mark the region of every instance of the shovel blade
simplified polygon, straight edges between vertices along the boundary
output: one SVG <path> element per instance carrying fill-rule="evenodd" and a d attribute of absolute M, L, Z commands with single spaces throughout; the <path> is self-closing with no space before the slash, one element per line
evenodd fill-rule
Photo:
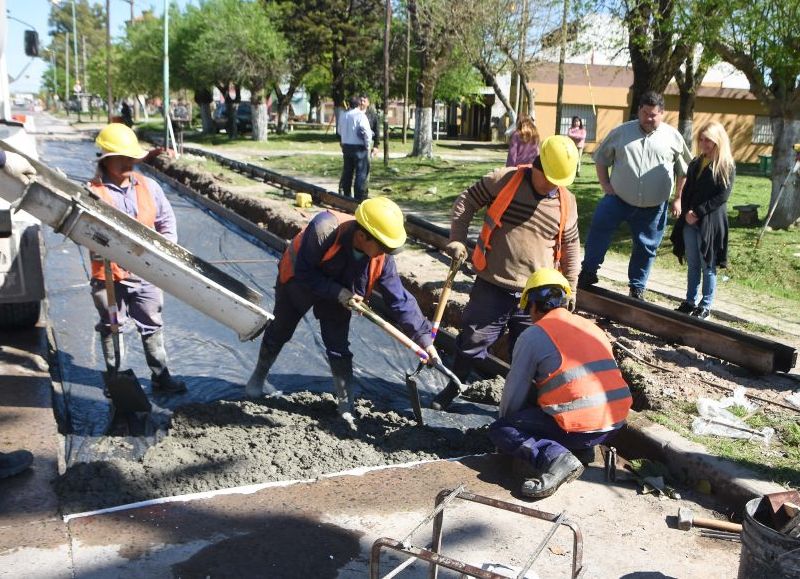
<path fill-rule="evenodd" d="M 415 377 L 416 373 L 412 374 L 406 374 L 406 379 L 405 381 L 413 411 L 418 424 L 418 426 L 424 426 L 424 423 L 421 404 L 417 384 Z"/>
<path fill-rule="evenodd" d="M 117 411 L 121 413 L 146 412 L 150 412 L 151 408 L 151 404 L 147 396 L 134 373 L 130 368 L 126 370 L 113 372 L 102 372 L 104 382 L 113 403 Z"/>

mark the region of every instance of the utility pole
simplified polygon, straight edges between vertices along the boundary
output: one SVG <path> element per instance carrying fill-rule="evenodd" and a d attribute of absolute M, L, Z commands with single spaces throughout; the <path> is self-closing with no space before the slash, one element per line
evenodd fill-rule
<path fill-rule="evenodd" d="M 69 96 L 70 75 L 69 74 L 69 31 L 65 35 L 65 98 L 65 107 L 68 115 L 68 110 Z"/>
<path fill-rule="evenodd" d="M 73 32 L 73 40 L 75 75 L 75 83 L 79 86 L 80 82 L 78 52 L 77 28 L 75 10 L 75 1 L 72 0 L 71 4 L 72 10 Z M 77 108 L 78 122 L 81 122 L 81 105 L 80 96 L 78 93 L 78 106 Z"/>
<path fill-rule="evenodd" d="M 106 0 L 106 13 L 107 17 L 106 22 L 106 76 L 107 102 L 108 124 L 112 122 L 113 98 L 111 72 L 111 46 L 110 23 L 110 0 Z"/>
<path fill-rule="evenodd" d="M 389 67 L 389 58 L 390 32 L 392 11 L 391 4 L 391 0 L 386 0 L 385 15 L 384 46 L 384 92 L 383 96 L 384 106 L 384 117 L 383 121 L 384 141 L 384 166 L 388 167 L 389 161 L 389 124 L 388 120 L 389 98 L 389 84 L 390 80 Z"/>
<path fill-rule="evenodd" d="M 559 59 L 558 80 L 555 127 L 554 134 L 559 136 L 561 126 L 563 103 L 564 70 L 567 40 L 567 21 L 569 5 L 569 0 L 563 0 L 563 6 L 561 32 L 561 42 Z"/>
<path fill-rule="evenodd" d="M 164 50 L 163 73 L 164 94 L 163 103 L 163 115 L 165 123 L 164 138 L 165 148 L 169 149 L 170 133 L 169 104 L 169 7 L 168 0 L 164 0 Z"/>
<path fill-rule="evenodd" d="M 83 67 L 84 91 L 88 90 L 88 79 L 87 64 L 86 41 L 86 37 L 84 34 L 82 37 L 83 61 Z"/>
<path fill-rule="evenodd" d="M 411 20 L 409 11 L 407 6 L 406 18 L 407 22 L 406 31 L 405 70 L 405 85 L 403 107 L 402 134 L 402 141 L 404 145 L 407 141 L 407 134 L 409 110 L 408 100 L 409 90 L 410 68 L 410 47 L 411 25 Z"/>

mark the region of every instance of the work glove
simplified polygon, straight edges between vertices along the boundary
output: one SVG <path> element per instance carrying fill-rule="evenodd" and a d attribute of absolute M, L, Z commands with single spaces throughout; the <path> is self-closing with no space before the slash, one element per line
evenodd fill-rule
<path fill-rule="evenodd" d="M 464 261 L 467 257 L 467 250 L 466 246 L 462 243 L 458 241 L 450 241 L 445 248 L 445 251 L 450 255 L 453 260 L 459 260 Z"/>
<path fill-rule="evenodd" d="M 442 363 L 435 346 L 432 344 L 425 349 L 428 356 L 427 366 L 434 366 L 438 363 Z"/>
<path fill-rule="evenodd" d="M 362 302 L 364 297 L 354 293 L 346 288 L 342 288 L 339 292 L 337 299 L 340 304 L 344 307 L 349 309 L 353 304 Z"/>
<path fill-rule="evenodd" d="M 6 152 L 6 162 L 3 168 L 7 174 L 19 180 L 27 185 L 31 182 L 36 174 L 36 171 L 32 165 L 25 158 L 18 154 L 11 152 Z"/>

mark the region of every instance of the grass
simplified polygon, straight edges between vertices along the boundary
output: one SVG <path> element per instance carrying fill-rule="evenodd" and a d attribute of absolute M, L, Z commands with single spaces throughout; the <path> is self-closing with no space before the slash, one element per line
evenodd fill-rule
<path fill-rule="evenodd" d="M 800 306 L 800 259 L 800 233 L 797 229 L 769 232 L 756 250 L 755 243 L 762 225 L 744 226 L 737 224 L 735 204 L 759 204 L 759 216 L 764 219 L 769 203 L 772 181 L 758 173 L 757 164 L 739 164 L 733 193 L 728 205 L 730 223 L 728 268 L 718 270 L 718 282 L 721 288 L 753 296 L 765 313 L 778 313 L 788 303 Z M 371 164 L 370 189 L 393 198 L 414 210 L 447 212 L 458 194 L 481 177 L 504 163 L 504 145 L 497 144 L 443 141 L 434 143 L 434 159 L 392 158 L 387 169 L 380 159 Z M 232 140 L 223 134 L 208 136 L 187 135 L 187 140 L 213 146 L 223 152 L 234 149 L 253 163 L 298 176 L 314 176 L 337 181 L 341 170 L 340 151 L 336 135 L 317 130 L 298 130 L 285 135 L 270 134 L 268 142 L 254 142 L 248 137 Z M 582 239 L 586 238 L 595 207 L 602 196 L 591 159 L 586 154 L 581 175 L 570 188 L 578 200 L 579 223 Z M 686 270 L 671 253 L 671 245 L 667 239 L 659 249 L 658 267 L 678 272 Z M 623 225 L 614 238 L 610 251 L 626 258 L 631 252 L 629 230 Z M 398 140 L 390 139 L 390 150 L 394 153 L 410 153 L 411 139 L 404 145 Z M 665 237 L 669 235 L 674 222 L 670 220 Z M 300 150 L 304 154 L 290 154 Z M 449 160 L 440 155 L 451 155 Z"/>

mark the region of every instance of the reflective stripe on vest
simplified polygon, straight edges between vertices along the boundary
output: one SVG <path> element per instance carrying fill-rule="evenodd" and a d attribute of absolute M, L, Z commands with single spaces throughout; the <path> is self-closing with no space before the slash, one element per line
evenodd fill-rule
<path fill-rule="evenodd" d="M 496 229 L 502 226 L 502 218 L 517 192 L 528 170 L 532 170 L 530 164 L 518 166 L 516 172 L 501 190 L 486 212 L 483 225 L 472 254 L 472 263 L 479 272 L 487 267 L 487 254 L 491 248 L 490 239 Z M 560 210 L 560 216 L 558 232 L 554 246 L 554 269 L 561 270 L 561 252 L 563 233 L 568 216 L 567 191 L 564 187 L 558 187 Z"/>
<path fill-rule="evenodd" d="M 147 186 L 145 177 L 137 173 L 131 173 L 137 200 L 137 214 L 135 219 L 150 229 L 155 229 L 156 207 L 154 198 Z M 87 186 L 106 203 L 116 208 L 113 198 L 105 185 L 100 180 L 88 182 Z M 105 280 L 105 270 L 102 256 L 91 253 L 92 278 L 103 281 Z M 111 268 L 114 281 L 119 281 L 129 277 L 130 273 L 112 261 Z"/>
<path fill-rule="evenodd" d="M 284 284 L 294 277 L 297 257 L 305 233 L 307 228 L 303 228 L 292 240 L 283 254 L 279 263 L 279 281 Z M 320 264 L 330 260 L 339 252 L 342 246 L 340 238 L 345 228 L 355 221 L 353 216 L 329 210 L 328 212 L 334 215 L 339 223 L 336 229 L 336 236 L 333 243 L 323 256 Z M 367 285 L 364 298 L 368 298 L 371 294 L 376 283 L 382 272 L 386 256 L 382 254 L 370 259 Z"/>
<path fill-rule="evenodd" d="M 620 426 L 626 419 L 632 403 L 631 393 L 614 359 L 610 343 L 602 330 L 590 321 L 570 313 L 563 307 L 550 312 L 536 323 L 550 338 L 561 355 L 562 361 L 561 366 L 547 378 L 536 383 L 538 404 L 542 410 L 553 417 L 562 429 L 568 432 L 599 432 L 612 430 Z"/>

